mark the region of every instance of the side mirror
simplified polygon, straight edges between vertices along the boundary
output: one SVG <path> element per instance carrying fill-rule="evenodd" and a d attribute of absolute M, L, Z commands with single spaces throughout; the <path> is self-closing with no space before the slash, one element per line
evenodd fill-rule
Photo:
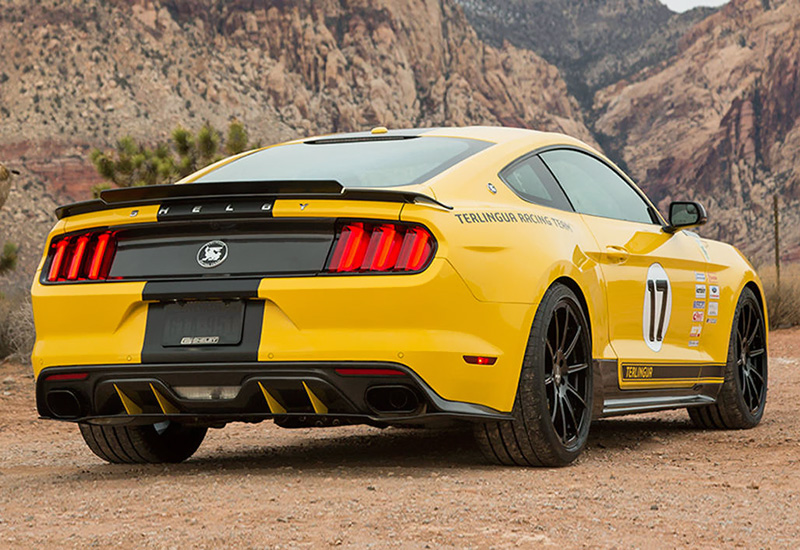
<path fill-rule="evenodd" d="M 702 225 L 707 222 L 707 214 L 705 209 L 700 203 L 692 201 L 675 201 L 670 204 L 669 211 L 669 226 L 665 230 L 671 234 L 678 230 Z"/>

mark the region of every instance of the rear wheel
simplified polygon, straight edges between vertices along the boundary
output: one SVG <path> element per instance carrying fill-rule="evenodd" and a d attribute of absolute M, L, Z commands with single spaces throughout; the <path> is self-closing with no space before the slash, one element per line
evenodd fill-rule
<path fill-rule="evenodd" d="M 80 424 L 80 431 L 89 448 L 100 458 L 111 463 L 174 463 L 181 462 L 193 455 L 204 439 L 207 429 L 203 427 L 187 426 L 172 421 L 165 421 L 153 425 L 121 426 L 103 426 L 87 424 Z"/>
<path fill-rule="evenodd" d="M 592 399 L 591 337 L 589 326 L 577 297 L 568 287 L 556 283 L 546 293 L 536 313 L 526 349 L 513 411 L 513 421 L 494 422 L 477 425 L 475 431 L 477 440 L 485 456 L 493 462 L 507 465 L 534 466 L 562 466 L 573 462 L 585 447 L 591 421 Z"/>
<path fill-rule="evenodd" d="M 723 382 L 716 404 L 686 409 L 695 425 L 702 428 L 733 429 L 743 429 L 755 427 L 762 418 L 766 403 L 768 372 L 768 364 L 766 348 L 766 330 L 762 311 L 756 296 L 749 288 L 745 288 L 741 295 L 735 312 Z"/>

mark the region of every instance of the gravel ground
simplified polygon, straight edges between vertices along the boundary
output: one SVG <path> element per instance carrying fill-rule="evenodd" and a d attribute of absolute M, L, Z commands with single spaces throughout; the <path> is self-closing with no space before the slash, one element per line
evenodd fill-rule
<path fill-rule="evenodd" d="M 164 466 L 114 466 L 103 463 L 85 447 L 75 425 L 36 419 L 31 378 L 26 367 L 0 364 L 0 548 L 138 547 L 143 548 L 323 548 L 330 546 L 362 548 L 673 548 L 800 548 L 800 329 L 771 333 L 770 392 L 764 422 L 752 431 L 701 431 L 692 427 L 684 410 L 598 421 L 593 425 L 587 450 L 575 465 L 560 469 L 528 469 L 485 466 L 469 433 L 356 427 L 287 431 L 270 424 L 232 426 L 211 432 L 196 455 L 184 464 Z"/>

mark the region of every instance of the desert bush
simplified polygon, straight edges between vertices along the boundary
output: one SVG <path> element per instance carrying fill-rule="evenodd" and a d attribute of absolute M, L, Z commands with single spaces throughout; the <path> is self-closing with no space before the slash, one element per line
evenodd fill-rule
<path fill-rule="evenodd" d="M 766 267 L 759 269 L 759 274 L 762 280 L 765 292 L 770 325 L 771 328 L 781 328 L 800 325 L 800 265 L 782 266 L 781 273 L 781 282 L 780 289 L 778 289 L 775 267 Z"/>
<path fill-rule="evenodd" d="M 25 362 L 29 360 L 35 340 L 35 331 L 30 296 L 19 292 L 14 296 L 0 299 L 0 359 L 9 357 L 19 361 Z"/>
<path fill-rule="evenodd" d="M 2 274 L 13 269 L 17 266 L 19 246 L 14 243 L 6 242 L 3 247 L 2 251 L 0 254 L 0 274 Z"/>
<path fill-rule="evenodd" d="M 223 149 L 229 155 L 237 154 L 257 145 L 250 144 L 246 128 L 237 120 L 232 120 L 229 125 L 226 138 L 207 121 L 196 133 L 179 126 L 172 133 L 170 141 L 159 143 L 154 146 L 136 140 L 130 136 L 125 136 L 118 140 L 114 151 L 92 150 L 91 160 L 100 176 L 106 181 L 104 188 L 98 186 L 93 189 L 95 196 L 113 184 L 120 187 L 125 187 L 171 183 L 192 173 L 199 169 L 223 158 L 219 153 Z"/>

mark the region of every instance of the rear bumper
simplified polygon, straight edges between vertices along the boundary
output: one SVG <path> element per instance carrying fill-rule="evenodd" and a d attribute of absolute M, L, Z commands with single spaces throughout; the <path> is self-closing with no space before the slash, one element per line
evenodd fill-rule
<path fill-rule="evenodd" d="M 37 340 L 33 354 L 34 374 L 38 377 L 58 368 L 70 366 L 109 365 L 139 373 L 163 364 L 217 364 L 217 369 L 236 364 L 261 364 L 270 369 L 282 364 L 402 363 L 440 397 L 450 402 L 472 403 L 508 413 L 512 408 L 534 309 L 530 304 L 478 301 L 448 261 L 438 257 L 425 272 L 412 275 L 384 275 L 268 278 L 257 280 L 230 280 L 100 283 L 45 285 L 35 280 L 32 291 Z M 185 347 L 163 347 L 163 327 L 158 319 L 165 304 L 186 300 L 240 299 L 247 302 L 243 338 L 239 345 Z M 464 355 L 497 357 L 494 365 L 466 364 Z"/>
<path fill-rule="evenodd" d="M 445 400 L 409 368 L 398 363 L 352 362 L 319 362 L 204 364 L 98 365 L 47 368 L 37 380 L 36 391 L 38 413 L 41 417 L 77 422 L 104 424 L 149 424 L 169 419 L 198 424 L 217 425 L 235 421 L 256 422 L 271 418 L 288 427 L 321 426 L 354 423 L 404 424 L 428 424 L 443 420 L 465 420 L 480 421 L 509 419 L 508 415 L 480 405 Z M 203 398 L 197 398 L 197 392 L 207 392 Z"/>

